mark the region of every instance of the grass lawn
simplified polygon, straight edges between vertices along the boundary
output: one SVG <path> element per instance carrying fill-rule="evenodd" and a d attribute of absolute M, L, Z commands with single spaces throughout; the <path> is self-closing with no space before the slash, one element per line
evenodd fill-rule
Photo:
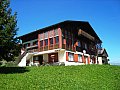
<path fill-rule="evenodd" d="M 84 65 L 82 66 L 47 66 L 35 67 L 17 68 L 19 67 L 13 68 L 0 68 L 0 90 L 120 90 L 120 66 L 101 65 Z"/>

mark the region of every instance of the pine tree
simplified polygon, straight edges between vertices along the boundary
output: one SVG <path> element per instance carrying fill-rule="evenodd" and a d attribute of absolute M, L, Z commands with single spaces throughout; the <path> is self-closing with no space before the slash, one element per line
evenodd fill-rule
<path fill-rule="evenodd" d="M 13 9 L 9 8 L 10 4 L 10 1 L 8 0 L 0 0 L 0 61 L 3 60 L 9 61 L 14 60 L 14 57 L 17 56 L 20 49 L 19 48 L 19 44 L 18 46 L 19 41 L 16 36 L 17 34 L 18 29 L 17 26 L 17 22 L 16 17 L 17 13 L 14 13 L 12 16 L 12 10 Z"/>

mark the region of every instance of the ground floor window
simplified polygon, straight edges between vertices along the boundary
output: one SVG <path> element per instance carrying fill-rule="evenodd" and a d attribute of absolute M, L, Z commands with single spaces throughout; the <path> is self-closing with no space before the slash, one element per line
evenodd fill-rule
<path fill-rule="evenodd" d="M 82 62 L 82 55 L 78 54 L 78 62 Z"/>
<path fill-rule="evenodd" d="M 74 61 L 74 54 L 72 53 L 68 53 L 68 54 L 69 59 L 68 57 L 69 61 Z"/>
<path fill-rule="evenodd" d="M 38 56 L 33 56 L 33 60 L 39 60 Z"/>

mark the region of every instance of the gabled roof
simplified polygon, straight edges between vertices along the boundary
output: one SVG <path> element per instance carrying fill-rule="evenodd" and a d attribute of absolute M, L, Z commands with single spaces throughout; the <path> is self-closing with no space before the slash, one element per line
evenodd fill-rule
<path fill-rule="evenodd" d="M 34 31 L 24 35 L 20 36 L 19 39 L 21 39 L 25 38 L 25 37 L 33 34 L 37 34 L 38 33 L 47 31 L 54 28 L 59 28 L 57 27 L 61 28 L 66 26 L 67 25 L 72 26 L 79 27 L 79 30 L 81 28 L 83 30 L 93 36 L 98 40 L 98 43 L 102 43 L 102 42 L 91 26 L 89 23 L 90 22 L 82 21 L 77 21 L 67 20 L 62 22 L 49 26 L 48 26 L 44 28 Z"/>
<path fill-rule="evenodd" d="M 104 56 L 108 57 L 108 54 L 105 48 L 101 48 L 103 49 L 98 49 L 98 55 L 100 56 Z"/>

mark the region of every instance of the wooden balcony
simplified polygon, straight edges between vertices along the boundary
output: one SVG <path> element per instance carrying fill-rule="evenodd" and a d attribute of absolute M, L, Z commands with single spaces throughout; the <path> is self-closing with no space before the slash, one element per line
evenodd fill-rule
<path fill-rule="evenodd" d="M 48 50 L 48 46 L 45 46 L 44 49 L 44 51 L 47 51 Z"/>
<path fill-rule="evenodd" d="M 31 49 L 26 51 L 28 51 L 28 53 L 39 52 L 39 50 L 37 49 Z"/>
<path fill-rule="evenodd" d="M 83 36 L 93 41 L 95 40 L 95 38 L 86 32 L 80 29 L 78 32 L 79 37 L 80 36 Z"/>
<path fill-rule="evenodd" d="M 33 45 L 26 47 L 26 49 L 28 49 L 38 47 L 38 45 Z"/>
<path fill-rule="evenodd" d="M 58 49 L 59 48 L 59 44 L 55 44 L 54 47 L 54 49 Z"/>
<path fill-rule="evenodd" d="M 66 45 L 64 44 L 62 44 L 62 49 L 65 49 Z"/>
<path fill-rule="evenodd" d="M 49 48 L 49 50 L 52 50 L 53 49 L 53 45 L 50 45 Z"/>

